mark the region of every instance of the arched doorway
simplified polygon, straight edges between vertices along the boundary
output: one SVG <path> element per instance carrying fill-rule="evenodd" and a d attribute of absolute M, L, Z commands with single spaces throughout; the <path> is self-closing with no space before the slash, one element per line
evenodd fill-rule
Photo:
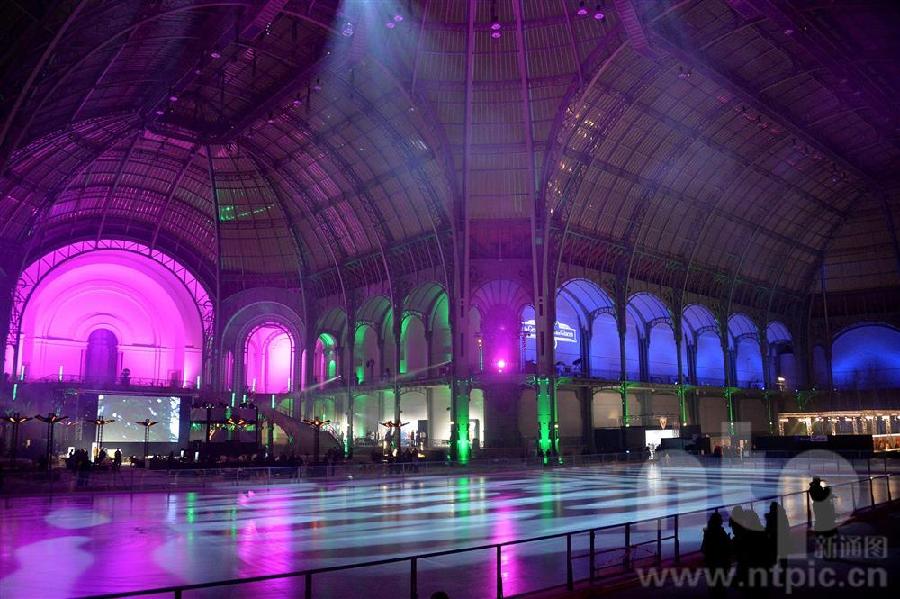
<path fill-rule="evenodd" d="M 96 329 L 88 335 L 85 359 L 85 379 L 90 382 L 107 384 L 115 381 L 118 363 L 118 340 L 115 334 L 107 329 Z"/>

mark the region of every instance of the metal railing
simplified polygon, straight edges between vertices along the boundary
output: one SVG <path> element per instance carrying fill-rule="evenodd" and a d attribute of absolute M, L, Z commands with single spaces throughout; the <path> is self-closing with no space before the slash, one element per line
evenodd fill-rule
<path fill-rule="evenodd" d="M 502 573 L 503 550 L 517 545 L 560 539 L 565 539 L 566 570 L 565 583 L 567 590 L 572 591 L 576 582 L 586 580 L 594 582 L 599 571 L 616 566 L 624 573 L 631 571 L 635 566 L 648 560 L 658 566 L 664 561 L 664 543 L 671 542 L 671 561 L 679 566 L 681 559 L 688 554 L 682 552 L 682 522 L 687 518 L 701 516 L 704 524 L 708 515 L 731 507 L 749 505 L 750 510 L 756 504 L 778 501 L 787 506 L 787 498 L 805 496 L 806 528 L 812 528 L 812 512 L 807 491 L 799 491 L 791 493 L 761 497 L 754 500 L 726 504 L 636 521 L 480 545 L 342 565 L 307 569 L 284 573 L 161 587 L 88 596 L 83 599 L 113 599 L 149 595 L 171 594 L 177 599 L 181 599 L 186 591 L 238 586 L 283 579 L 303 579 L 303 598 L 313 599 L 314 577 L 329 573 L 409 562 L 409 595 L 411 599 L 419 599 L 419 563 L 425 560 L 480 551 L 489 551 L 495 554 L 495 574 L 496 598 L 504 598 L 504 583 Z M 868 483 L 868 504 L 864 505 L 862 494 L 858 502 L 851 486 L 854 512 L 892 502 L 891 481 L 899 475 L 885 474 L 867 477 L 833 486 L 833 489 Z M 588 577 L 576 580 L 574 571 L 573 537 L 588 536 L 588 549 L 586 554 L 578 557 L 588 559 Z M 624 539 L 623 545 L 598 549 L 597 542 L 599 536 L 622 528 Z M 614 552 L 621 552 L 621 560 L 598 566 L 597 557 Z M 875 501 L 875 480 L 884 480 L 883 501 Z M 635 540 L 634 534 L 637 529 L 643 534 L 655 529 L 655 535 L 646 540 Z M 552 585 L 529 591 L 546 590 L 557 585 Z M 673 532 L 664 536 L 663 529 Z"/>

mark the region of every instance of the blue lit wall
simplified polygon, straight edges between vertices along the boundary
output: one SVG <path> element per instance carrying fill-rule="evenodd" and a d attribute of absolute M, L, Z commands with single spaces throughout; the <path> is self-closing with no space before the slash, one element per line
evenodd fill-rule
<path fill-rule="evenodd" d="M 672 329 L 663 323 L 653 327 L 651 331 L 648 357 L 649 377 L 662 377 L 665 382 L 674 381 L 677 377 L 677 349 Z"/>
<path fill-rule="evenodd" d="M 620 361 L 619 338 L 615 318 L 610 314 L 600 314 L 594 319 L 590 348 L 590 362 L 592 375 L 607 378 L 620 378 Z"/>
<path fill-rule="evenodd" d="M 866 325 L 854 328 L 840 335 L 833 344 L 832 366 L 834 387 L 844 388 L 900 387 L 900 331 L 884 325 Z"/>
<path fill-rule="evenodd" d="M 626 378 L 630 380 L 639 380 L 640 376 L 639 343 L 638 325 L 632 316 L 629 313 L 626 317 L 625 354 L 625 362 Z"/>
<path fill-rule="evenodd" d="M 699 384 L 718 385 L 724 385 L 724 359 L 720 341 L 718 337 L 715 333 L 709 332 L 701 335 L 697 340 L 697 378 Z"/>
<path fill-rule="evenodd" d="M 763 368 L 759 342 L 755 339 L 742 339 L 738 344 L 736 350 L 736 373 L 738 386 L 749 386 L 760 387 L 764 386 Z"/>

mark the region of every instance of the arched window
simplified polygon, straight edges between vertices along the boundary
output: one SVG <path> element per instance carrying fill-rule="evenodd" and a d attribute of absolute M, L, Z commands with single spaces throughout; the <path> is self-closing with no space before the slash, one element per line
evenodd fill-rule
<path fill-rule="evenodd" d="M 900 387 L 900 331 L 889 326 L 877 324 L 867 324 L 852 328 L 838 335 L 833 344 L 832 363 L 833 382 L 835 387 L 844 388 L 871 388 Z"/>
<path fill-rule="evenodd" d="M 330 333 L 321 333 L 317 339 L 315 347 L 314 360 L 314 383 L 323 383 L 337 377 L 337 367 L 336 340 Z"/>
<path fill-rule="evenodd" d="M 295 356 L 295 344 L 292 336 L 286 327 L 278 323 L 268 322 L 254 328 L 247 337 L 245 348 L 245 383 L 248 388 L 259 393 L 283 393 L 290 392 L 294 386 L 293 375 Z"/>

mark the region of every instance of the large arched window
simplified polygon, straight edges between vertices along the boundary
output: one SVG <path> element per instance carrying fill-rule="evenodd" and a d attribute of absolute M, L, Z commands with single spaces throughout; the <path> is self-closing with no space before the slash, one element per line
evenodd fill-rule
<path fill-rule="evenodd" d="M 245 346 L 245 383 L 248 388 L 259 393 L 283 393 L 290 392 L 294 384 L 293 378 L 295 355 L 295 341 L 287 328 L 277 322 L 269 322 L 256 326 L 248 335 Z"/>
<path fill-rule="evenodd" d="M 683 315 L 683 328 L 686 344 L 691 348 L 686 353 L 693 358 L 697 384 L 719 386 L 723 385 L 725 381 L 724 357 L 718 322 L 710 310 L 704 306 L 697 304 L 692 304 L 684 308 Z"/>
<path fill-rule="evenodd" d="M 634 380 L 648 379 L 656 381 L 673 383 L 677 381 L 677 352 L 670 312 L 662 300 L 650 293 L 643 292 L 632 295 L 626 305 L 626 342 L 625 349 L 627 378 Z"/>
<path fill-rule="evenodd" d="M 833 343 L 832 362 L 833 385 L 840 388 L 859 388 L 900 387 L 900 331 L 890 326 L 878 324 L 864 324 L 849 329 L 839 334 Z"/>
<path fill-rule="evenodd" d="M 620 378 L 620 355 L 614 303 L 611 297 L 595 283 L 585 279 L 572 279 L 563 284 L 557 293 L 556 304 L 557 315 L 554 336 L 556 352 L 555 359 L 567 369 L 571 368 L 576 373 L 613 379 Z"/>
<path fill-rule="evenodd" d="M 39 266 L 30 265 L 23 274 L 16 293 L 21 313 L 16 372 L 28 380 L 87 377 L 89 367 L 91 376 L 109 380 L 111 369 L 117 374 L 127 369 L 133 384 L 164 383 L 195 386 L 201 375 L 208 298 L 193 278 L 186 279 L 185 269 L 170 259 L 136 244 L 104 242 L 95 244 L 74 244 L 45 256 Z M 197 298 L 203 298 L 203 312 Z"/>
<path fill-rule="evenodd" d="M 728 320 L 729 340 L 734 356 L 736 384 L 741 387 L 749 387 L 760 388 L 765 386 L 762 359 L 759 340 L 759 331 L 751 319 L 745 314 L 737 313 L 731 315 Z"/>
<path fill-rule="evenodd" d="M 424 324 L 419 316 L 415 314 L 406 314 L 401 325 L 401 350 L 400 373 L 415 376 L 423 376 L 427 367 L 428 347 Z"/>
<path fill-rule="evenodd" d="M 314 359 L 313 365 L 314 369 L 314 383 L 323 383 L 329 381 L 337 376 L 337 361 L 336 340 L 334 336 L 328 333 L 321 333 L 317 339 L 315 346 Z"/>

